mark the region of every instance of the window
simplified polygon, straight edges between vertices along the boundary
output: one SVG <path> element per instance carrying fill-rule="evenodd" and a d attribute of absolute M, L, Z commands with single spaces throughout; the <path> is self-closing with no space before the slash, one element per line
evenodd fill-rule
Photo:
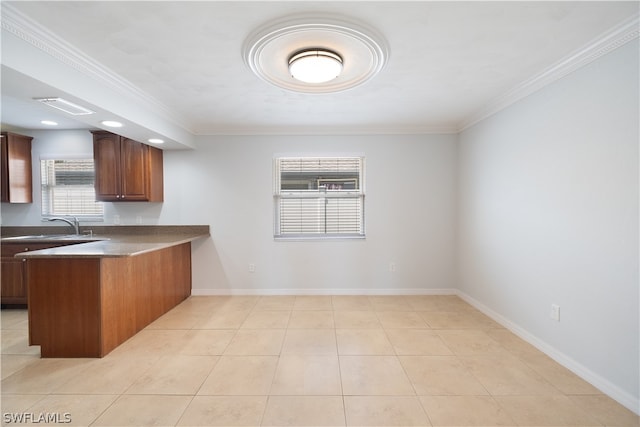
<path fill-rule="evenodd" d="M 97 220 L 103 220 L 103 203 L 96 202 L 94 184 L 95 175 L 93 159 L 68 159 L 64 160 L 41 160 L 42 216 L 76 216 L 82 218 Z"/>
<path fill-rule="evenodd" d="M 282 157 L 275 159 L 274 170 L 275 237 L 364 237 L 364 157 Z"/>

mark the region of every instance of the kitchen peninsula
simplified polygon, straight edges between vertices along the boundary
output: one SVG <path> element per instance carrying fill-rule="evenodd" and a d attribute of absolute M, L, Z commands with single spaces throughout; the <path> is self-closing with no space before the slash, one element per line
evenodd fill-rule
<path fill-rule="evenodd" d="M 191 242 L 209 235 L 209 226 L 115 226 L 111 227 L 93 227 L 93 241 L 27 252 L 18 253 L 16 257 L 26 260 L 26 278 L 28 290 L 29 344 L 41 346 L 41 357 L 102 357 L 188 297 L 191 293 Z M 46 236 L 37 236 L 36 239 L 46 240 Z M 12 237 L 3 237 L 3 243 Z"/>

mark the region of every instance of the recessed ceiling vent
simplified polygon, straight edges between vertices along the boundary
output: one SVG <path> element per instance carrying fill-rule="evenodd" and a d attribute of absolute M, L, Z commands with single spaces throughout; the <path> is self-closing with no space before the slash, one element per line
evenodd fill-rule
<path fill-rule="evenodd" d="M 57 109 L 74 116 L 81 115 L 85 115 L 94 114 L 95 112 L 59 97 L 55 97 L 51 98 L 33 98 L 36 100 L 45 104 L 49 106 Z"/>

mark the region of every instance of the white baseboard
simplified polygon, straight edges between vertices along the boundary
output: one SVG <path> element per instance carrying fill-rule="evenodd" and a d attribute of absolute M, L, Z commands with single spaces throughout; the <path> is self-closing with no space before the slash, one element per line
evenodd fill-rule
<path fill-rule="evenodd" d="M 550 357 L 558 363 L 571 371 L 616 401 L 635 413 L 640 415 L 640 400 L 584 366 L 539 338 L 503 316 L 486 306 L 462 291 L 456 290 L 456 294 L 462 299 L 512 332 Z"/>
<path fill-rule="evenodd" d="M 292 289 L 286 288 L 272 289 L 201 289 L 194 288 L 192 291 L 193 296 L 244 295 L 262 296 L 279 295 L 285 296 L 304 295 L 402 295 L 456 295 L 457 291 L 451 288 L 433 289 L 424 289 L 406 288 L 400 289 L 396 288 L 380 289 L 332 289 L 328 288 L 310 289 Z"/>

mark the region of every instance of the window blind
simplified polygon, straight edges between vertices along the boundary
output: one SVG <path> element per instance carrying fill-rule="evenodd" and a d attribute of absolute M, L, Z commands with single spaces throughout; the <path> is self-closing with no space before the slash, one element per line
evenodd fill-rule
<path fill-rule="evenodd" d="M 345 237 L 349 236 L 360 237 L 364 236 L 364 202 L 363 179 L 363 159 L 359 157 L 319 158 L 306 158 L 278 158 L 275 162 L 274 184 L 275 194 L 276 215 L 275 233 L 276 237 L 337 236 Z"/>
<path fill-rule="evenodd" d="M 103 219 L 103 206 L 102 202 L 96 202 L 94 184 L 95 176 L 93 159 L 68 159 L 64 160 L 41 160 L 42 216 L 72 216 L 98 218 Z"/>

